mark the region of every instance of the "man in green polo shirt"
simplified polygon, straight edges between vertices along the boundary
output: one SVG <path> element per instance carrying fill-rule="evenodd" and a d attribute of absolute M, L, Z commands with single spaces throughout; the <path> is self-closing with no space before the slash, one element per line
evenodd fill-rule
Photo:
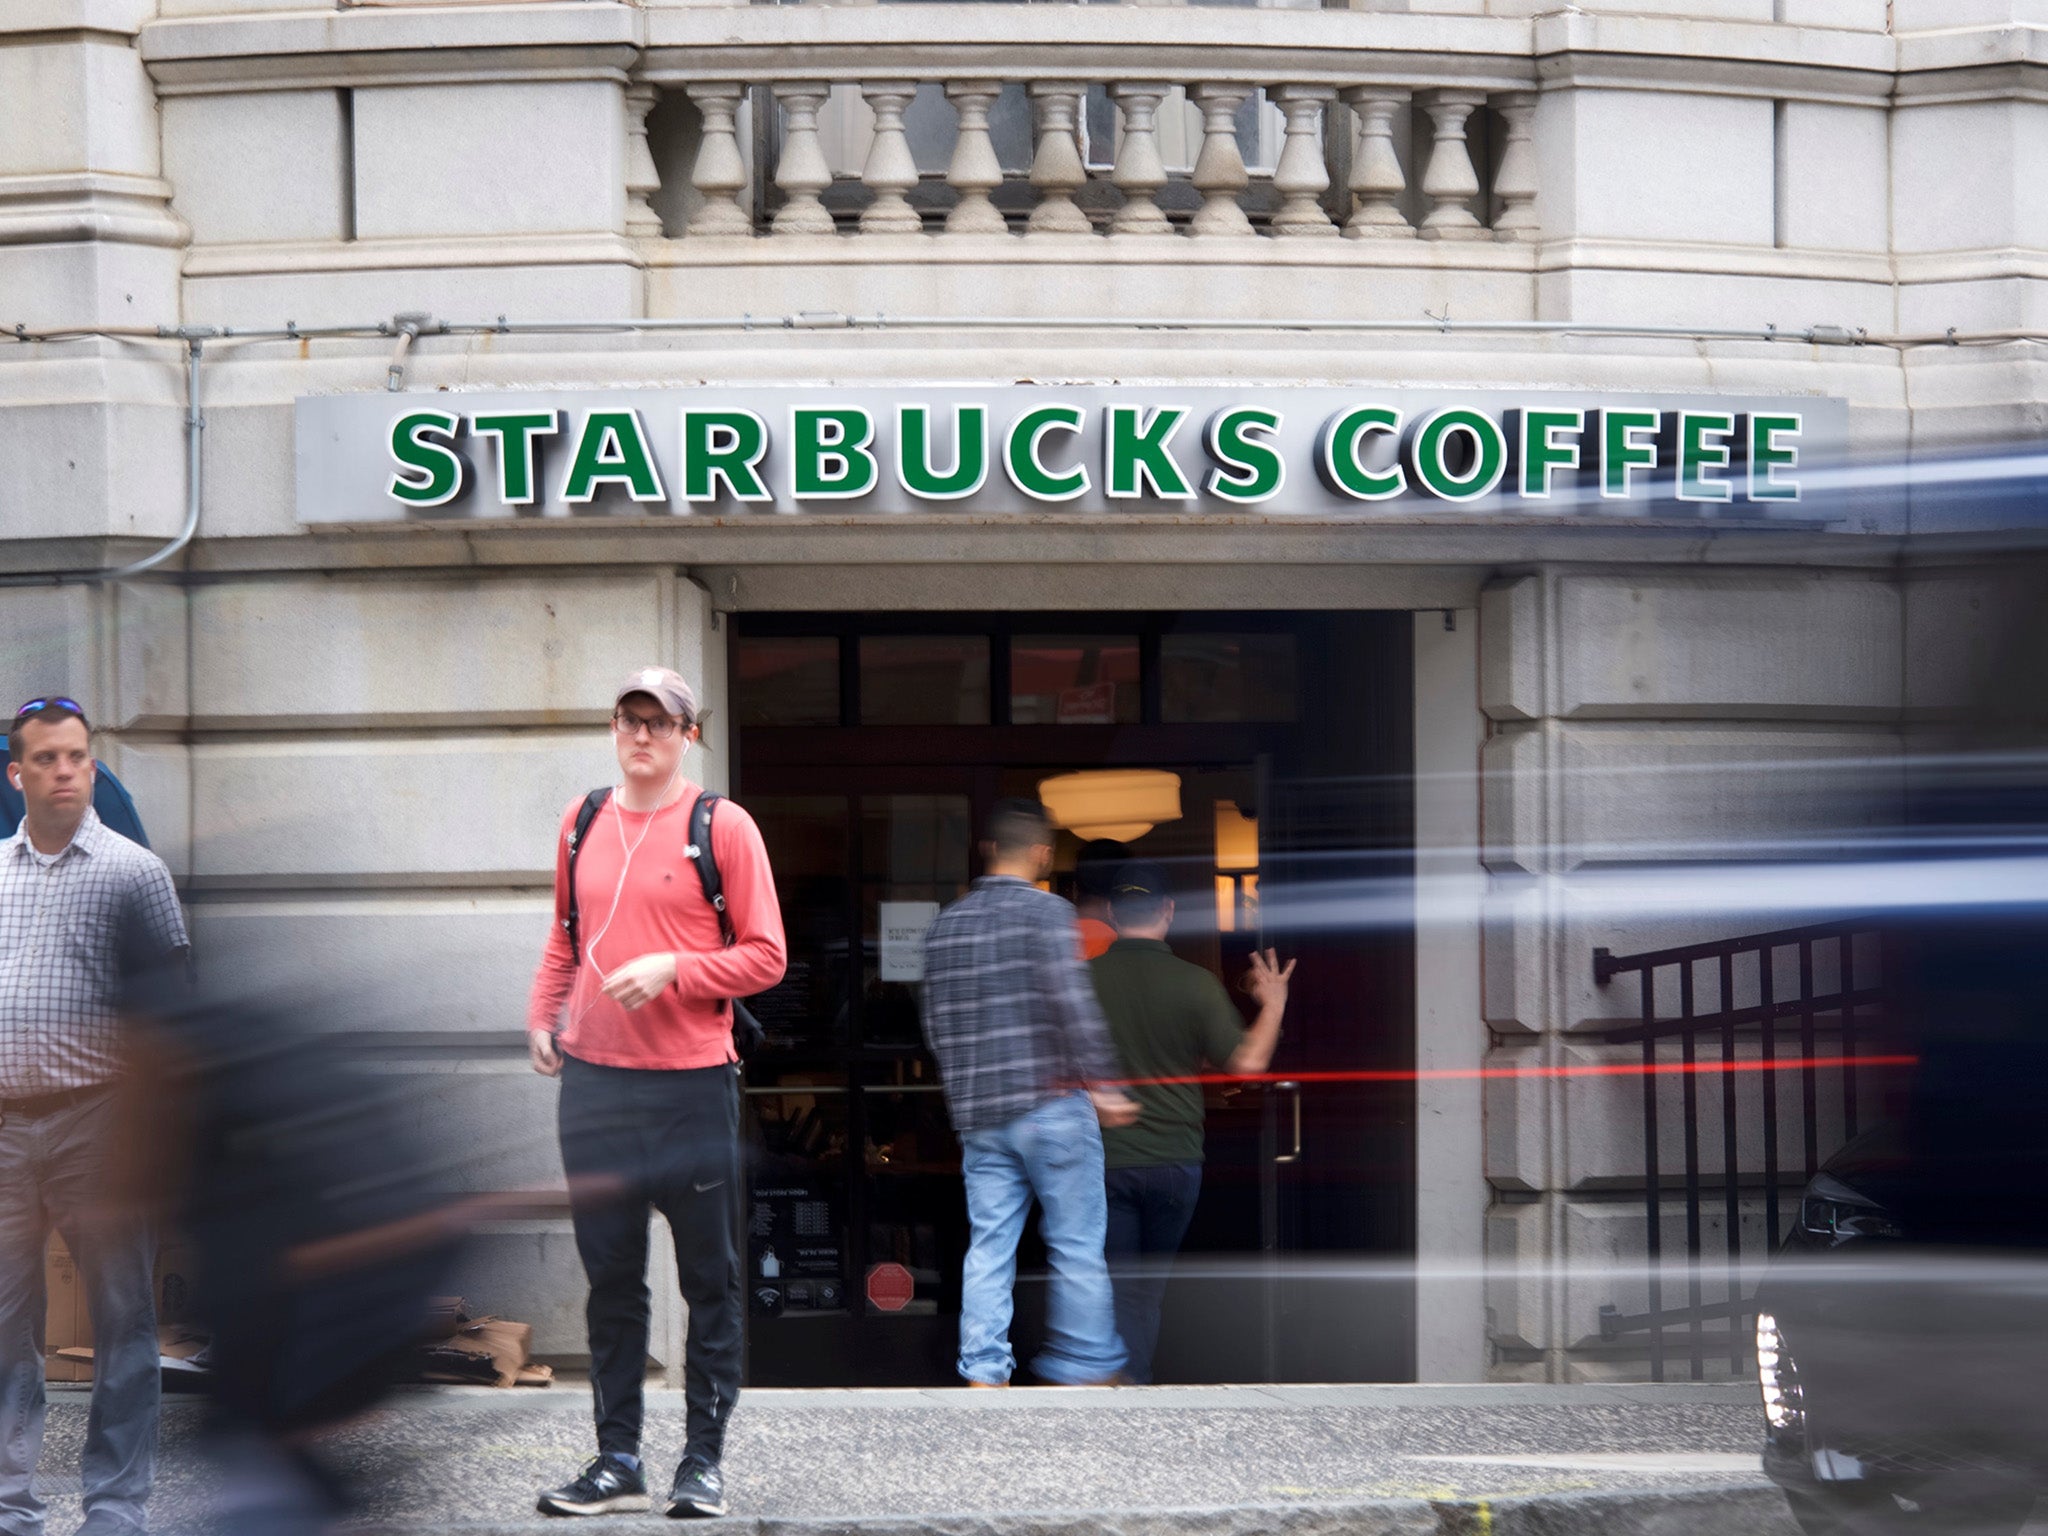
<path fill-rule="evenodd" d="M 1133 860 L 1119 871 L 1110 904 L 1118 940 L 1091 965 L 1098 998 L 1141 1115 L 1133 1125 L 1103 1130 L 1108 1208 L 1106 1250 L 1112 1274 L 1117 1325 L 1127 1351 L 1126 1374 L 1136 1383 L 1148 1383 L 1167 1277 L 1196 1207 L 1204 1152 L 1204 1100 L 1198 1076 L 1205 1071 L 1247 1076 L 1265 1071 L 1277 1045 L 1294 961 L 1281 968 L 1274 952 L 1254 953 L 1244 986 L 1260 1007 L 1249 1031 L 1215 975 L 1174 955 L 1166 943 L 1176 908 L 1165 871 L 1155 863 Z"/>

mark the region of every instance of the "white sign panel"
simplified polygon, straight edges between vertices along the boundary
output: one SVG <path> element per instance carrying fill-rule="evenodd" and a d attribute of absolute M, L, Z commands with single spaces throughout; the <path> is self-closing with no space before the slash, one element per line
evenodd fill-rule
<path fill-rule="evenodd" d="M 879 962 L 879 979 L 885 982 L 921 982 L 924 978 L 924 944 L 926 933 L 940 911 L 939 903 L 932 901 L 884 901 L 879 904 L 880 949 Z"/>
<path fill-rule="evenodd" d="M 312 525 L 404 520 L 681 516 L 747 518 L 794 514 L 1210 514 L 1365 517 L 1438 512 L 1545 516 L 1813 517 L 1804 477 L 1844 447 L 1846 403 L 1827 399 L 1273 386 L 946 385 L 881 387 L 710 385 L 689 388 L 305 396 L 296 403 L 298 519 Z"/>

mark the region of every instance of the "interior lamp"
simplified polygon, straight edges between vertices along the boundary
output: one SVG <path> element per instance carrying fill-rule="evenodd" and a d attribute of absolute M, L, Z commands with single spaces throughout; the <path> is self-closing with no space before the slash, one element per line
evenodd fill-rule
<path fill-rule="evenodd" d="M 1256 871 L 1259 865 L 1258 826 L 1255 816 L 1245 815 L 1235 801 L 1219 800 L 1214 805 L 1216 867 L 1219 872 L 1238 873 Z"/>
<path fill-rule="evenodd" d="M 1241 918 L 1251 923 L 1256 909 L 1259 856 L 1257 816 L 1245 814 L 1234 800 L 1218 800 L 1214 806 L 1215 844 L 1215 888 L 1218 932 L 1238 933 Z"/>
<path fill-rule="evenodd" d="M 1042 780 L 1038 787 L 1042 803 L 1056 825 L 1085 840 L 1108 839 L 1131 841 L 1143 836 L 1159 823 L 1181 819 L 1180 776 L 1169 771 L 1143 769 L 1115 769 L 1070 773 Z"/>

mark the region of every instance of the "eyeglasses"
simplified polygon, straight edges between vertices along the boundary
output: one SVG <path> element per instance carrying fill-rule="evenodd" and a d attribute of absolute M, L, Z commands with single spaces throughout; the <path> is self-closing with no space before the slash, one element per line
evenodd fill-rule
<path fill-rule="evenodd" d="M 618 735 L 631 736 L 644 726 L 653 739 L 667 739 L 676 732 L 679 727 L 686 728 L 686 723 L 672 716 L 640 717 L 620 712 L 611 717 L 612 730 Z"/>
<path fill-rule="evenodd" d="M 20 706 L 14 717 L 18 720 L 47 708 L 59 708 L 69 710 L 84 718 L 85 713 L 82 706 L 76 700 L 63 696 L 50 696 L 33 699 Z"/>

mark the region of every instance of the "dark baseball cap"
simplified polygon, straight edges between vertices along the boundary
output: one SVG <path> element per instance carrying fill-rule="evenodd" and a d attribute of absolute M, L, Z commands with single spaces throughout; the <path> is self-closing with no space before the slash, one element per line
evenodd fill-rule
<path fill-rule="evenodd" d="M 1117 897 L 1140 897 L 1167 898 L 1173 896 L 1173 887 L 1164 867 L 1157 862 L 1143 859 L 1135 859 L 1127 862 L 1117 871 L 1113 894 Z"/>
<path fill-rule="evenodd" d="M 1076 891 L 1083 896 L 1107 899 L 1114 895 L 1117 878 L 1125 864 L 1132 862 L 1128 846 L 1118 840 L 1099 838 L 1083 843 L 1077 853 L 1074 872 Z"/>

